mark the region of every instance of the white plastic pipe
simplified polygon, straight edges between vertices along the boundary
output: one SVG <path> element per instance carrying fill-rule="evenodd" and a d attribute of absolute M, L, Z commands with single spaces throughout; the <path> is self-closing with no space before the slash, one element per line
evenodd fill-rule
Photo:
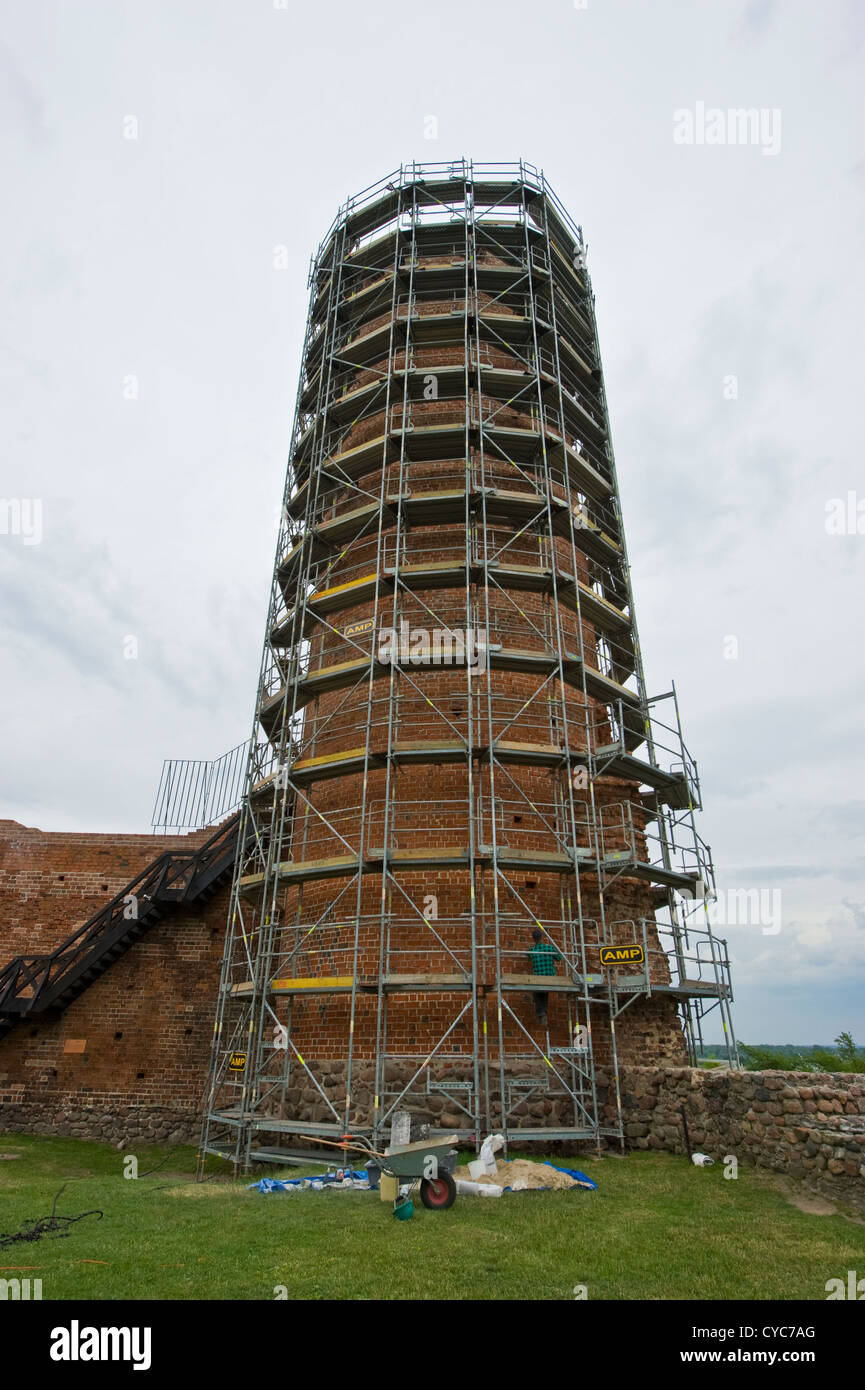
<path fill-rule="evenodd" d="M 475 1182 L 458 1178 L 455 1183 L 457 1193 L 463 1195 L 472 1195 L 492 1197 L 500 1197 L 505 1189 L 495 1184 Z"/>

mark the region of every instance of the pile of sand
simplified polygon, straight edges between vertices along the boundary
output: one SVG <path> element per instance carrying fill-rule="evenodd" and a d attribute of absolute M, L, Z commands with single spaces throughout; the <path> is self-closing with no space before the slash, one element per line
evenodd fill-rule
<path fill-rule="evenodd" d="M 569 1189 L 579 1185 L 567 1174 L 545 1164 L 526 1160 L 514 1160 L 510 1162 L 498 1162 L 496 1174 L 478 1178 L 479 1182 L 513 1188 L 519 1180 L 528 1189 L 546 1188 L 560 1190 Z M 472 1180 L 468 1166 L 458 1168 L 455 1173 L 455 1178 Z"/>

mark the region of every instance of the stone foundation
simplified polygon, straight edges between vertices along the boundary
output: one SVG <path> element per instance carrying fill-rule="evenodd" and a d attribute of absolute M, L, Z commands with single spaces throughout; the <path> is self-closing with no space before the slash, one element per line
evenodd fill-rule
<path fill-rule="evenodd" d="M 85 1106 L 77 1096 L 66 1104 L 53 1099 L 43 1102 L 35 1101 L 4 1105 L 0 1111 L 0 1133 L 23 1133 L 50 1136 L 60 1136 L 99 1141 L 125 1147 L 161 1143 L 182 1144 L 198 1144 L 202 1120 L 198 1113 L 155 1106 L 133 1106 L 124 1100 Z"/>
<path fill-rule="evenodd" d="M 627 1148 L 686 1153 L 681 1113 L 684 1108 L 692 1151 L 705 1151 L 719 1164 L 730 1154 L 741 1164 L 755 1166 L 798 1179 L 823 1194 L 865 1208 L 865 1077 L 857 1074 L 766 1073 L 686 1068 L 625 1067 L 620 1070 L 624 1130 Z M 128 1146 L 151 1143 L 197 1143 L 201 1121 L 195 1110 L 130 1104 L 123 1097 L 102 1096 L 98 1103 L 83 1104 L 78 1096 L 12 1103 L 2 1107 L 0 1130 L 77 1137 Z M 430 1123 L 439 1128 L 460 1128 L 466 1119 L 443 1095 L 422 1096 L 408 1095 L 405 1104 L 417 1124 Z M 298 1118 L 312 1122 L 333 1118 L 307 1077 L 286 1093 L 286 1108 Z M 557 1123 L 562 1102 L 539 1094 L 527 1100 L 511 1131 L 517 1146 L 519 1124 Z M 355 1070 L 353 1119 L 369 1104 L 374 1080 L 372 1068 L 361 1065 Z M 335 1062 L 317 1078 L 336 1104 L 344 1099 L 345 1063 Z M 609 1072 L 598 1073 L 602 1122 L 615 1125 L 617 1106 Z M 500 1096 L 491 1091 L 492 1114 L 499 1114 Z M 458 1068 L 450 1070 L 450 1079 L 457 1079 Z"/>

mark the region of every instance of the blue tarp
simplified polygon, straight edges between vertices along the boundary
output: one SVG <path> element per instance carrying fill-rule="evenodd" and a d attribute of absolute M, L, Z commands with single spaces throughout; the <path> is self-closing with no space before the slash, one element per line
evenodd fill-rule
<path fill-rule="evenodd" d="M 342 1179 L 337 1178 L 334 1173 L 311 1175 L 307 1178 L 300 1177 L 295 1179 L 281 1180 L 270 1178 L 263 1178 L 259 1182 L 248 1185 L 248 1190 L 254 1190 L 263 1193 L 283 1192 L 301 1188 L 304 1182 L 319 1182 L 325 1184 L 341 1184 Z M 351 1178 L 355 1181 L 363 1181 L 368 1179 L 368 1173 L 364 1170 L 345 1170 L 345 1176 Z"/>
<path fill-rule="evenodd" d="M 302 1180 L 283 1181 L 270 1178 L 263 1178 L 259 1182 L 248 1185 L 248 1190 L 255 1190 L 263 1193 L 282 1192 L 301 1186 Z"/>
<path fill-rule="evenodd" d="M 289 1180 L 281 1180 L 270 1178 L 263 1178 L 259 1182 L 248 1185 L 248 1189 L 264 1193 L 282 1192 L 300 1188 L 305 1181 L 318 1182 L 328 1185 L 341 1183 L 333 1172 L 320 1175 L 312 1175 L 306 1179 L 301 1177 Z M 555 1171 L 562 1172 L 595 1190 L 598 1185 L 582 1171 L 558 1166 L 547 1161 L 546 1166 L 552 1167 Z M 364 1170 L 345 1170 L 345 1175 L 356 1181 L 368 1180 L 368 1173 Z M 510 1187 L 505 1191 L 512 1191 Z"/>

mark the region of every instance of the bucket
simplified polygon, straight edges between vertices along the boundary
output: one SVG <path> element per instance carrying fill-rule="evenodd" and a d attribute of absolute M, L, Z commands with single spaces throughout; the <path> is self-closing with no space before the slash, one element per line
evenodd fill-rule
<path fill-rule="evenodd" d="M 380 1200 L 384 1202 L 394 1202 L 398 1196 L 398 1180 L 394 1176 L 382 1173 L 379 1179 L 379 1184 Z"/>
<path fill-rule="evenodd" d="M 399 1220 L 407 1220 L 412 1218 L 414 1211 L 414 1207 L 410 1198 L 405 1198 L 395 1205 L 393 1214 Z"/>

